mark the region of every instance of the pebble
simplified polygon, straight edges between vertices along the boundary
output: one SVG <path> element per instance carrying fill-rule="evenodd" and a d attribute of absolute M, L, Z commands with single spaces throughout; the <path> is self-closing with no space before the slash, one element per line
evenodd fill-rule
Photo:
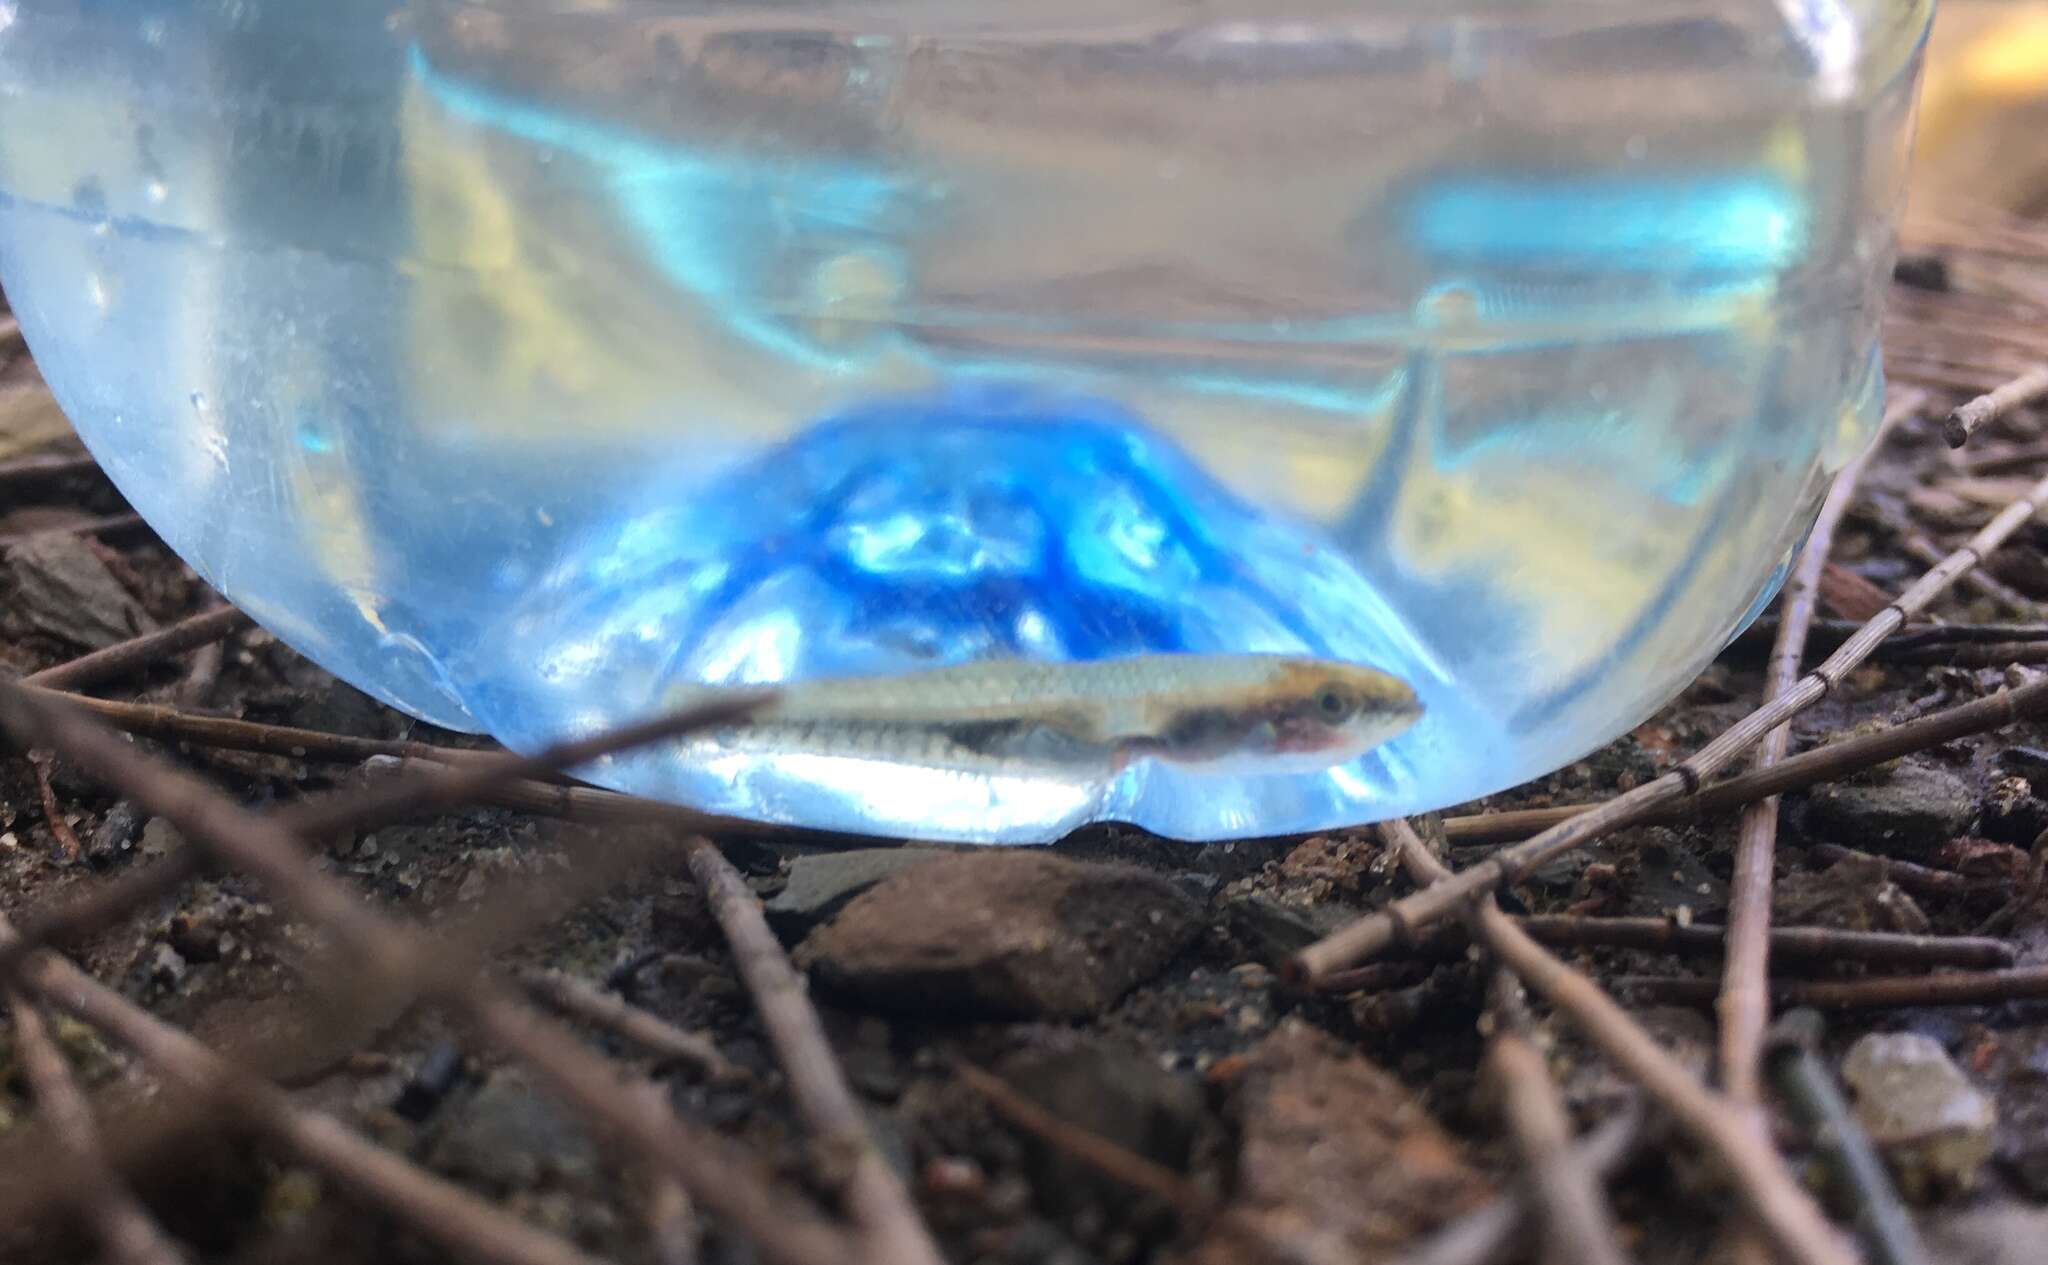
<path fill-rule="evenodd" d="M 2039 1265 L 2043 1242 L 2048 1240 L 2048 1210 L 2006 1205 L 1968 1209 L 1935 1222 L 1928 1236 L 1928 1246 L 1941 1265 Z"/>
<path fill-rule="evenodd" d="M 1875 857 L 1851 857 L 1839 861 L 1820 872 L 1797 870 L 1780 878 L 1773 899 L 1775 920 L 1783 924 L 1830 927 L 1850 930 L 1924 934 L 1931 930 L 1931 922 L 1912 896 L 1890 879 L 1886 862 Z"/>
<path fill-rule="evenodd" d="M 431 1149 L 433 1167 L 501 1192 L 528 1189 L 548 1176 L 575 1178 L 591 1174 L 598 1158 L 586 1130 L 514 1072 L 498 1071 L 447 1117 L 447 1124 L 438 1132 Z"/>
<path fill-rule="evenodd" d="M 1445 1221 L 1488 1201 L 1491 1186 L 1452 1138 L 1393 1076 L 1299 1020 L 1288 1020 L 1257 1046 L 1234 1079 L 1240 1143 L 1230 1211 L 1292 1258 L 1308 1260 L 1377 1260 Z M 1185 1259 L 1192 1265 L 1233 1265 L 1244 1258 L 1231 1236 L 1212 1235 Z"/>
<path fill-rule="evenodd" d="M 84 537 L 55 533 L 30 538 L 7 548 L 1 566 L 11 579 L 11 604 L 14 614 L 32 628 L 82 648 L 100 649 L 154 629 L 157 625 L 122 585 Z"/>
<path fill-rule="evenodd" d="M 1245 947 L 1250 956 L 1264 962 L 1279 962 L 1359 917 L 1356 912 L 1339 905 L 1304 906 L 1287 903 L 1264 894 L 1254 893 L 1228 898 L 1223 905 L 1231 932 Z"/>
<path fill-rule="evenodd" d="M 893 875 L 947 854 L 939 849 L 906 847 L 818 853 L 798 856 L 790 864 L 784 889 L 763 905 L 770 926 L 787 941 L 796 941 L 817 925 L 832 918 L 853 899 Z"/>
<path fill-rule="evenodd" d="M 1091 1042 L 1064 1049 L 1036 1051 L 1011 1058 L 1002 1065 L 1000 1074 L 1013 1088 L 1059 1118 L 1072 1122 L 1128 1151 L 1175 1170 L 1184 1169 L 1206 1117 L 1204 1097 L 1196 1083 L 1163 1070 L 1156 1061 L 1130 1051 Z M 1039 1188 L 1044 1189 L 1103 1185 L 1099 1175 L 1065 1155 L 1041 1148 Z"/>
<path fill-rule="evenodd" d="M 948 1017 L 1081 1017 L 1099 1012 L 1158 971 L 1198 933 L 1200 907 L 1172 880 L 1134 867 L 1068 861 L 1042 852 L 951 853 L 890 877 L 856 898 L 799 946 L 798 957 L 823 988 L 855 1003 L 887 1011 L 928 1013 Z"/>
<path fill-rule="evenodd" d="M 1923 861 L 1968 827 L 1975 812 L 1975 800 L 1968 785 L 1954 773 L 1929 763 L 1911 761 L 1900 764 L 1887 780 L 1875 783 L 1841 782 L 1815 787 L 1808 793 L 1806 827 L 1817 838 L 1892 857 Z"/>
<path fill-rule="evenodd" d="M 1990 840 L 2028 848 L 2048 825 L 2048 805 L 2035 796 L 2032 784 L 2024 777 L 2006 776 L 1997 780 L 1984 798 L 1980 813 L 1982 834 Z"/>
<path fill-rule="evenodd" d="M 1843 1062 L 1842 1077 L 1854 1092 L 1856 1115 L 1895 1169 L 1903 1194 L 1916 1201 L 1968 1189 L 1993 1148 L 1996 1113 L 1992 1100 L 1969 1081 L 1938 1041 L 1921 1033 L 1870 1033 L 1851 1046 Z"/>
<path fill-rule="evenodd" d="M 163 856 L 183 848 L 185 841 L 176 827 L 165 818 L 150 818 L 144 826 L 140 836 L 138 847 L 143 855 L 153 857 Z"/>

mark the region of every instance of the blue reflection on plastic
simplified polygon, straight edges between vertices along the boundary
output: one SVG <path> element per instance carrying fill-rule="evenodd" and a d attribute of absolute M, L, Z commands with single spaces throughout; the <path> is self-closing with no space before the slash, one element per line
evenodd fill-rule
<path fill-rule="evenodd" d="M 1756 273 L 1782 269 L 1804 249 L 1808 231 L 1805 206 L 1783 182 L 1766 174 L 1647 176 L 1557 179 L 1468 176 L 1433 181 L 1408 201 L 1403 232 L 1415 248 L 1437 260 L 1564 268 L 1598 265 L 1602 270 L 1689 273 Z"/>

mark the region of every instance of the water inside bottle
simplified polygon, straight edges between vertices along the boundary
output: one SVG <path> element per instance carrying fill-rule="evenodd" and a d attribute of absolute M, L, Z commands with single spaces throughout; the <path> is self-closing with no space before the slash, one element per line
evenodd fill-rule
<path fill-rule="evenodd" d="M 121 488 L 197 569 L 282 637 L 388 702 L 522 749 L 641 717 L 677 682 L 777 682 L 1015 656 L 1068 662 L 1142 653 L 1293 653 L 1374 665 L 1411 683 L 1428 712 L 1400 738 L 1325 772 L 1218 776 L 1149 761 L 1086 778 L 1009 777 L 789 754 L 705 761 L 655 749 L 584 771 L 600 783 L 724 812 L 833 829 L 1020 843 L 1112 818 L 1193 840 L 1317 829 L 1456 803 L 1561 765 L 1635 724 L 1683 684 L 1767 599 L 1829 473 L 1866 439 L 1882 392 L 1874 355 L 1915 43 L 1845 8 L 1817 30 L 1867 41 L 1848 91 L 1776 5 L 1503 8 L 1439 19 L 1407 6 L 1340 6 L 1286 23 L 1226 4 L 1200 23 L 1170 5 L 1070 6 L 977 24 L 922 4 L 658 6 L 584 15 L 526 3 L 264 9 L 228 28 L 170 6 L 42 33 L 29 0 L 1 39 L 0 271 L 57 394 Z"/>

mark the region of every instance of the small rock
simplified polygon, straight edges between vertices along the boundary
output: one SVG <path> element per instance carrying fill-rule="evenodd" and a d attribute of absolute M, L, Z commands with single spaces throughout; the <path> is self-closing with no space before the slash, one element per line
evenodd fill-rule
<path fill-rule="evenodd" d="M 1490 1198 L 1489 1182 L 1466 1160 L 1461 1148 L 1393 1077 L 1302 1022 L 1290 1019 L 1258 1045 L 1240 1076 L 1235 1109 L 1241 1126 L 1232 1211 L 1291 1258 L 1310 1260 L 1374 1260 Z M 1230 1236 L 1212 1235 L 1186 1259 L 1192 1265 L 1232 1265 L 1243 1258 Z"/>
<path fill-rule="evenodd" d="M 1253 957 L 1264 962 L 1280 962 L 1356 918 L 1356 913 L 1343 907 L 1330 905 L 1300 906 L 1286 903 L 1264 894 L 1252 893 L 1228 899 L 1224 905 L 1231 931 Z"/>
<path fill-rule="evenodd" d="M 1981 830 L 1985 838 L 1998 842 L 2027 847 L 2048 827 L 2048 806 L 2035 796 L 2032 784 L 2025 777 L 2007 776 L 1997 780 L 1985 798 L 1980 811 Z"/>
<path fill-rule="evenodd" d="M 1843 859 L 1821 872 L 1795 871 L 1779 880 L 1773 897 L 1774 919 L 1783 924 L 1827 927 L 1850 930 L 1924 934 L 1931 929 L 1931 921 L 1911 896 L 1888 877 L 1888 865 L 1880 858 L 1854 857 Z"/>
<path fill-rule="evenodd" d="M 889 877 L 946 853 L 931 848 L 901 847 L 818 853 L 799 856 L 790 863 L 787 881 L 781 892 L 763 905 L 771 926 L 787 941 L 796 941 L 817 925 L 832 918 L 854 898 Z"/>
<path fill-rule="evenodd" d="M 151 857 L 163 856 L 181 849 L 186 843 L 178 829 L 167 820 L 159 817 L 150 819 L 143 828 L 139 842 L 139 848 L 143 855 Z"/>
<path fill-rule="evenodd" d="M 1205 1114 L 1203 1096 L 1195 1084 L 1163 1070 L 1158 1063 L 1137 1054 L 1089 1043 L 1062 1050 L 1033 1052 L 1006 1060 L 1000 1074 L 1011 1086 L 1055 1116 L 1077 1124 L 1131 1152 L 1175 1170 L 1185 1168 Z M 1101 1185 L 1098 1175 L 1063 1154 L 1044 1148 L 1041 1156 L 1041 1190 L 1054 1190 Z"/>
<path fill-rule="evenodd" d="M 1972 1085 L 1938 1042 L 1920 1033 L 1874 1033 L 1857 1040 L 1844 1059 L 1841 1076 L 1856 1094 L 1856 1113 L 1875 1143 L 1886 1152 L 1907 1198 L 1921 1200 L 1940 1193 L 1966 1191 L 1992 1150 L 1997 1116 L 1991 1099 Z"/>
<path fill-rule="evenodd" d="M 889 1010 L 931 1012 L 947 1016 L 1078 1017 L 1098 1012 L 1156 972 L 1197 934 L 1199 907 L 1171 880 L 1137 868 L 1069 861 L 1041 853 L 978 852 L 943 855 L 885 880 L 851 901 L 835 920 L 810 935 L 798 955 L 823 986 L 853 1000 Z"/>
<path fill-rule="evenodd" d="M 151 981 L 168 990 L 175 990 L 183 980 L 187 970 L 187 961 L 171 944 L 159 942 L 153 948 L 147 970 Z"/>
<path fill-rule="evenodd" d="M 981 1167 L 971 1159 L 954 1156 L 938 1156 L 928 1161 L 922 1170 L 921 1181 L 924 1193 L 932 1197 L 974 1199 L 983 1195 L 987 1188 L 987 1178 Z"/>
<path fill-rule="evenodd" d="M 550 1100 L 539 1094 L 517 1074 L 502 1071 L 495 1074 L 452 1114 L 432 1145 L 433 1166 L 501 1192 L 531 1188 L 545 1176 L 582 1177 L 594 1172 L 597 1155 L 588 1134 Z"/>
<path fill-rule="evenodd" d="M 1947 770 L 1922 762 L 1902 763 L 1887 781 L 1874 784 L 1844 782 L 1815 787 L 1808 795 L 1806 825 L 1816 837 L 1884 855 L 1924 861 L 1951 838 L 1965 830 L 1975 811 L 1974 797 L 1962 779 Z"/>
<path fill-rule="evenodd" d="M 102 867 L 109 865 L 132 848 L 145 823 L 145 814 L 131 801 L 124 799 L 115 803 L 108 811 L 87 846 L 87 857 L 95 866 Z"/>
<path fill-rule="evenodd" d="M 79 536 L 56 533 L 29 538 L 6 549 L 3 563 L 12 580 L 12 608 L 29 626 L 74 645 L 91 649 L 103 648 L 154 629 L 157 625 L 119 582 L 86 539 Z"/>
<path fill-rule="evenodd" d="M 2048 1240 L 2048 1210 L 2008 1204 L 1969 1209 L 1934 1221 L 1926 1238 L 1935 1260 L 1945 1265 L 2040 1265 L 2042 1243 Z"/>

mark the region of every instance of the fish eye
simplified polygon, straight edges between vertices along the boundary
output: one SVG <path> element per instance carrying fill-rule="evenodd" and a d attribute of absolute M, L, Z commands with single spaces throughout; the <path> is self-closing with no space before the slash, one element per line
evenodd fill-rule
<path fill-rule="evenodd" d="M 1323 719 L 1332 722 L 1339 722 L 1349 717 L 1356 709 L 1355 702 L 1348 692 L 1337 686 L 1331 684 L 1319 691 L 1314 700 L 1317 711 Z"/>

